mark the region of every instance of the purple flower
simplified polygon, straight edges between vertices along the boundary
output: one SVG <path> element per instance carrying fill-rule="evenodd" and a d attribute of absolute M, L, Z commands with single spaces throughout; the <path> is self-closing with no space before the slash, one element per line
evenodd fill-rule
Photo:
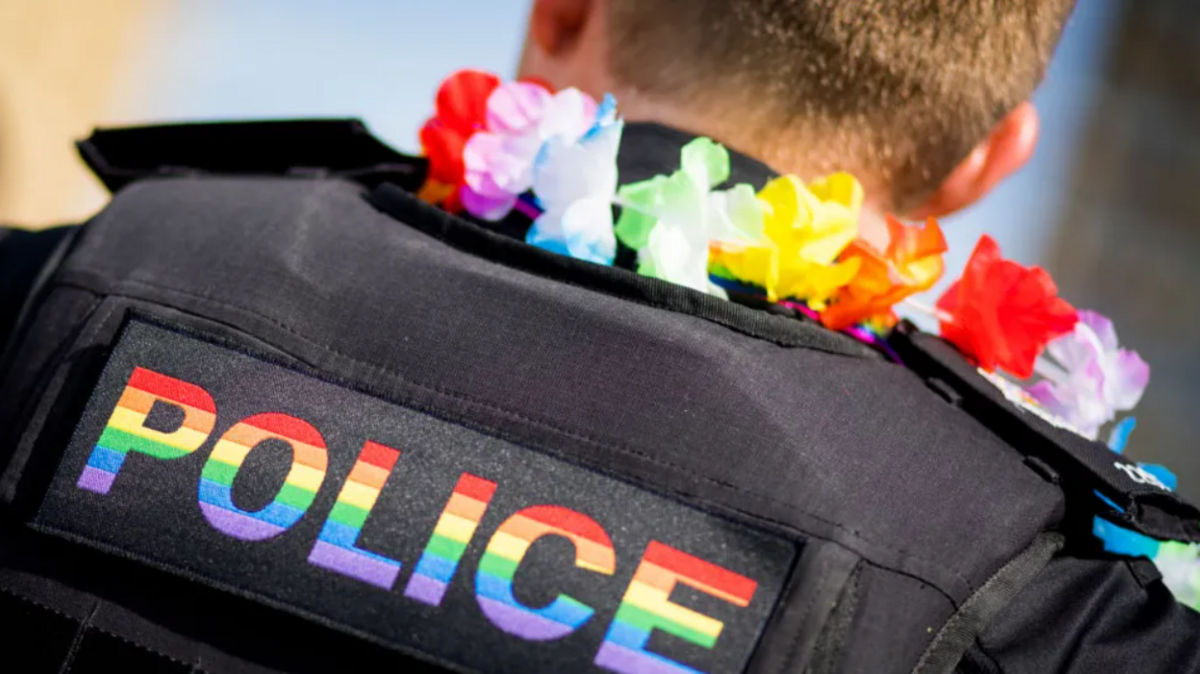
<path fill-rule="evenodd" d="M 576 142 L 590 129 L 596 119 L 597 103 L 587 95 L 575 89 L 568 89 L 552 95 L 540 85 L 524 82 L 504 83 L 492 93 L 488 100 L 487 130 L 476 133 L 469 139 L 464 149 L 465 185 L 460 194 L 464 206 L 472 215 L 487 220 L 500 220 L 510 212 L 520 195 L 528 191 L 533 185 L 533 165 L 545 142 L 553 138 L 562 138 L 569 144 Z"/>
<path fill-rule="evenodd" d="M 1135 352 L 1120 348 L 1112 321 L 1095 312 L 1079 311 L 1079 321 L 1072 332 L 1052 341 L 1045 352 L 1055 363 L 1040 361 L 1038 371 L 1045 379 L 1027 390 L 1030 395 L 1053 413 L 1067 420 L 1085 437 L 1096 439 L 1102 426 L 1115 418 L 1117 412 L 1132 410 L 1138 403 L 1149 381 L 1149 367 Z"/>

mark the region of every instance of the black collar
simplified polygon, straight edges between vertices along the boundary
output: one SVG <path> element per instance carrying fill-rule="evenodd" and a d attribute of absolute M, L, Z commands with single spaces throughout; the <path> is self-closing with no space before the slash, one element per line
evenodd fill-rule
<path fill-rule="evenodd" d="M 358 120 L 298 120 L 277 122 L 231 122 L 99 130 L 78 145 L 82 156 L 98 177 L 113 191 L 137 180 L 155 177 L 209 175 L 242 176 L 285 175 L 339 178 L 355 182 L 370 190 L 367 199 L 379 210 L 460 250 L 535 274 L 712 321 L 738 331 L 785 346 L 804 347 L 849 355 L 879 357 L 871 349 L 845 336 L 830 332 L 785 308 L 749 298 L 739 299 L 754 309 L 622 269 L 591 264 L 531 247 L 521 242 L 528 220 L 486 225 L 450 215 L 419 201 L 412 195 L 424 181 L 426 160 L 403 155 L 378 140 Z M 696 136 L 658 124 L 630 123 L 626 128 L 618 160 L 621 184 L 629 184 L 680 169 L 680 150 Z M 731 177 L 727 184 L 746 183 L 760 189 L 774 174 L 768 167 L 744 155 L 730 151 Z"/>
<path fill-rule="evenodd" d="M 680 150 L 698 136 L 683 131 L 655 123 L 628 123 L 625 128 L 618 158 L 619 179 L 622 185 L 643 181 L 658 175 L 669 175 L 680 168 Z M 731 175 L 724 187 L 747 182 L 757 190 L 778 175 L 764 164 L 748 156 L 730 150 Z"/>
<path fill-rule="evenodd" d="M 112 192 L 137 179 L 178 175 L 215 174 L 230 175 L 325 175 L 347 179 L 370 187 L 389 182 L 414 192 L 424 180 L 426 160 L 401 154 L 375 138 L 359 120 L 319 120 L 270 121 L 182 124 L 98 130 L 77 145 L 85 161 Z M 662 174 L 670 175 L 680 167 L 680 150 L 697 136 L 662 125 L 650 123 L 628 123 L 618 159 L 621 185 L 637 182 Z M 748 183 L 758 189 L 775 175 L 767 166 L 747 156 L 730 151 L 731 177 L 727 184 Z"/>

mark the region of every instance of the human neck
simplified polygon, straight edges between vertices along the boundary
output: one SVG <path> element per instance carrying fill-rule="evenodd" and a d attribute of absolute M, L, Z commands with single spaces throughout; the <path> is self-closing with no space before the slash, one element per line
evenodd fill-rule
<path fill-rule="evenodd" d="M 605 69 L 593 67 L 560 69 L 546 66 L 537 53 L 527 48 L 520 67 L 520 77 L 534 76 L 544 79 L 559 88 L 576 87 L 598 100 L 610 92 L 617 99 L 620 116 L 628 122 L 642 122 L 662 125 L 696 136 L 709 137 L 730 149 L 765 165 L 779 175 L 796 175 L 806 182 L 840 170 L 849 170 L 863 185 L 866 192 L 862 229 L 867 233 L 885 231 L 883 214 L 889 209 L 886 203 L 887 187 L 863 172 L 835 161 L 815 159 L 811 148 L 819 146 L 804 139 L 826 134 L 784 129 L 770 119 L 766 109 L 749 110 L 728 105 L 719 108 L 707 104 L 704 109 L 654 97 L 633 88 L 619 85 Z"/>
<path fill-rule="evenodd" d="M 770 127 L 770 122 L 755 118 L 756 114 L 736 111 L 721 111 L 717 114 L 699 113 L 688 107 L 654 101 L 627 91 L 624 96 L 616 94 L 621 115 L 626 121 L 655 123 L 674 128 L 696 136 L 706 136 L 741 154 L 760 162 L 779 175 L 795 175 L 808 182 L 838 171 L 852 172 L 865 188 L 864 219 L 867 229 L 883 228 L 883 215 L 888 209 L 886 202 L 887 188 L 867 174 L 837 161 L 816 158 L 808 149 L 818 145 L 804 141 L 808 134 L 777 128 L 769 133 L 761 130 Z M 722 119 L 736 119 L 738 124 L 724 123 Z"/>

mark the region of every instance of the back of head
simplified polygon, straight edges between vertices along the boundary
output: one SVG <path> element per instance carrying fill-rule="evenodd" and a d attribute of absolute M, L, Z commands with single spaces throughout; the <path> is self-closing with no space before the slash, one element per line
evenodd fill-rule
<path fill-rule="evenodd" d="M 802 167 L 808 175 L 846 169 L 891 194 L 882 195 L 894 208 L 910 207 L 929 194 L 1011 109 L 1027 99 L 1041 79 L 1075 0 L 609 0 L 608 21 L 611 75 L 621 87 L 646 100 L 698 109 L 718 137 L 779 167 Z"/>

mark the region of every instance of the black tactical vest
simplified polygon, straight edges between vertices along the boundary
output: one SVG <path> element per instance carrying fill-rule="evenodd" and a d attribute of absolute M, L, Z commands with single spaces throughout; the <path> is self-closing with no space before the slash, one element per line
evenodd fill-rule
<path fill-rule="evenodd" d="M 431 208 L 412 197 L 424 166 L 377 143 L 355 122 L 146 129 L 99 133 L 82 146 L 86 160 L 117 195 L 48 264 L 5 350 L 0 391 L 0 612 L 21 671 L 313 672 L 362 671 L 762 673 L 951 671 L 980 629 L 1067 542 L 1088 538 L 1071 528 L 1104 506 L 1097 490 L 1121 507 L 1106 514 L 1125 526 L 1163 537 L 1200 541 L 1195 509 L 1122 468 L 1126 460 L 1015 407 L 949 346 L 904 325 L 891 340 L 904 366 L 802 318 L 743 306 L 626 272 L 556 256 Z"/>

